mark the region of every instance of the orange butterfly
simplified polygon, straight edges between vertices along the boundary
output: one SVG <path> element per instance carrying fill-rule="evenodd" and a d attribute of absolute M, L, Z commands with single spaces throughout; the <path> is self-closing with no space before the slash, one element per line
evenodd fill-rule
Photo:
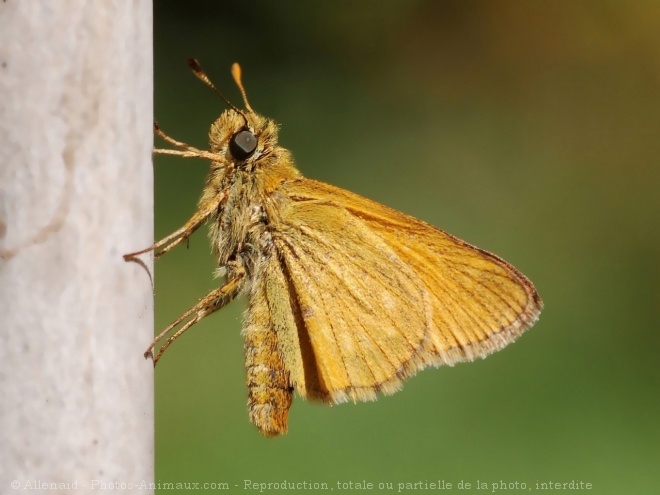
<path fill-rule="evenodd" d="M 240 67 L 235 63 L 231 71 L 244 99 L 245 110 L 238 109 L 219 93 L 195 60 L 188 61 L 192 71 L 230 105 L 210 128 L 210 151 L 202 151 L 168 137 L 156 125 L 156 133 L 178 149 L 154 149 L 155 153 L 210 159 L 210 172 L 196 213 L 184 226 L 147 249 L 123 256 L 127 260 L 153 250 L 158 257 L 185 240 L 206 221 L 210 226 L 210 239 L 225 283 L 206 296 L 158 335 L 144 356 L 153 356 L 152 349 L 168 332 L 183 323 L 154 356 L 154 364 L 173 341 L 198 321 L 219 309 L 239 295 L 245 295 L 249 300 L 243 323 L 250 419 L 266 437 L 287 432 L 287 418 L 295 390 L 304 398 L 335 404 L 350 401 L 376 400 L 378 393 L 391 394 L 400 389 L 405 380 L 423 368 L 482 358 L 506 346 L 537 321 L 543 303 L 531 282 L 507 262 L 421 221 L 345 190 L 302 177 L 288 150 L 278 146 L 278 124 L 252 111 L 240 79 Z"/>

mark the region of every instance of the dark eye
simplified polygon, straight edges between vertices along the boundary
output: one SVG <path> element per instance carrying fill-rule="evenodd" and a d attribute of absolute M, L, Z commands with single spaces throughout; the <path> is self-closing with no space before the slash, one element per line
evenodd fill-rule
<path fill-rule="evenodd" d="M 231 154 L 238 160 L 245 160 L 253 154 L 257 147 L 258 141 L 255 135 L 248 130 L 244 129 L 235 134 L 230 141 L 229 146 Z"/>

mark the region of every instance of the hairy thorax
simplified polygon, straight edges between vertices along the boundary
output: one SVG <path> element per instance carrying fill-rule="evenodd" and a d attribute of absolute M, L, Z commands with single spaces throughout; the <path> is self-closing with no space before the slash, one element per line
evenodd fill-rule
<path fill-rule="evenodd" d="M 232 266 L 238 264 L 246 273 L 248 277 L 254 273 L 260 259 L 269 257 L 272 246 L 270 234 L 268 228 L 268 219 L 264 207 L 264 195 L 254 180 L 254 176 L 241 170 L 237 170 L 223 178 L 221 187 L 227 192 L 227 196 L 220 206 L 218 212 L 209 219 L 209 236 L 212 242 L 212 247 L 219 267 L 227 267 L 230 272 Z"/>

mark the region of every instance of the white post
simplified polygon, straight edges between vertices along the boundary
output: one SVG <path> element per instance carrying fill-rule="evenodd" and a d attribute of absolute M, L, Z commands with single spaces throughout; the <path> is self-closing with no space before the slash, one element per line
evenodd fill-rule
<path fill-rule="evenodd" d="M 152 1 L 0 0 L 0 494 L 48 489 L 52 493 L 84 493 L 105 488 L 111 492 L 148 494 L 153 480 L 153 365 L 141 356 L 153 337 L 152 288 L 147 265 L 124 262 L 121 255 L 149 245 L 153 242 L 152 109 Z"/>

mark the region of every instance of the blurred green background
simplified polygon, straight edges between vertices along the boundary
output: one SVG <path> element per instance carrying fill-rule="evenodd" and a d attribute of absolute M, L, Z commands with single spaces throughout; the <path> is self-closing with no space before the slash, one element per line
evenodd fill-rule
<path fill-rule="evenodd" d="M 206 148 L 208 127 L 225 106 L 187 70 L 185 59 L 196 56 L 226 97 L 243 106 L 229 72 L 231 62 L 241 61 L 245 87 L 255 110 L 282 123 L 280 143 L 291 150 L 302 173 L 367 196 L 422 219 L 507 259 L 532 279 L 546 304 L 539 323 L 515 344 L 483 361 L 421 372 L 400 393 L 371 403 L 330 407 L 294 400 L 287 436 L 265 440 L 248 421 L 240 320 L 245 301 L 238 301 L 194 327 L 170 349 L 156 371 L 157 482 L 229 483 L 230 492 L 243 492 L 244 482 L 310 481 L 330 484 L 366 481 L 392 484 L 444 480 L 457 492 L 459 482 L 513 483 L 585 481 L 599 494 L 658 493 L 660 457 L 660 369 L 658 362 L 660 310 L 660 3 L 653 1 L 417 1 L 247 2 L 155 0 L 155 114 L 163 129 L 177 139 Z M 157 330 L 161 329 L 221 282 L 212 278 L 214 264 L 204 231 L 192 236 L 189 249 L 179 248 L 156 263 Z M 155 158 L 157 239 L 180 227 L 193 213 L 209 166 L 203 160 Z"/>

